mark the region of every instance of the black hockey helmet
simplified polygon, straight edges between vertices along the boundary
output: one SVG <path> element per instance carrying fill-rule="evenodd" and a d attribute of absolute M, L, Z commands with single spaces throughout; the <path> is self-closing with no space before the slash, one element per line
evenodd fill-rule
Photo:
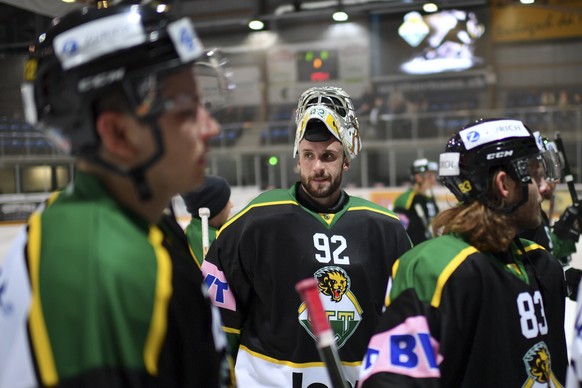
<path fill-rule="evenodd" d="M 106 8 L 83 7 L 53 21 L 47 32 L 41 35 L 32 47 L 29 58 L 26 63 L 22 90 L 27 121 L 45 132 L 50 140 L 62 151 L 86 157 L 112 170 L 122 174 L 132 176 L 138 186 L 143 186 L 144 171 L 162 156 L 164 150 L 157 122 L 158 116 L 172 106 L 172 102 L 161 98 L 160 91 L 162 80 L 167 74 L 194 64 L 205 71 L 210 68 L 219 69 L 225 62 L 212 55 L 215 51 L 205 51 L 189 18 L 176 19 L 168 11 L 151 3 L 143 5 L 119 5 Z M 113 92 L 122 96 L 116 108 L 128 111 L 151 126 L 158 146 L 157 152 L 140 166 L 131 171 L 124 171 L 100 159 L 96 153 L 100 140 L 95 128 L 96 103 Z M 226 86 L 220 71 L 215 71 L 217 85 Z"/>
<path fill-rule="evenodd" d="M 417 159 L 411 164 L 410 169 L 410 175 L 411 181 L 415 181 L 415 174 L 422 174 L 430 171 L 434 172 L 438 172 L 438 162 L 431 161 L 426 158 L 420 158 L 422 159 Z"/>
<path fill-rule="evenodd" d="M 508 213 L 516 209 L 528 200 L 528 185 L 533 179 L 537 179 L 535 167 L 543 162 L 543 148 L 540 138 L 535 136 L 521 121 L 509 119 L 482 119 L 466 126 L 460 131 L 452 136 L 446 145 L 445 152 L 440 155 L 439 166 L 439 179 L 455 196 L 458 201 L 465 203 L 478 200 L 499 211 Z M 514 180 L 522 185 L 524 195 L 521 201 L 508 208 L 500 209 L 499 205 L 495 205 L 487 195 L 490 189 L 491 179 L 491 173 L 500 169 L 505 170 Z"/>
<path fill-rule="evenodd" d="M 123 93 L 131 110 L 140 117 L 152 118 L 163 112 L 167 103 L 158 96 L 160 78 L 166 74 L 197 62 L 198 69 L 218 68 L 225 64 L 214 51 L 205 51 L 194 30 L 192 23 L 188 18 L 176 19 L 165 10 L 152 4 L 140 5 L 122 5 L 105 8 L 86 7 L 72 12 L 59 19 L 55 19 L 47 32 L 39 37 L 26 64 L 23 91 L 27 121 L 49 132 L 51 138 L 57 137 L 57 144 L 65 151 L 75 154 L 92 153 L 99 141 L 94 128 L 94 103 L 116 87 Z M 226 80 L 214 81 L 227 89 Z M 216 79 L 223 78 L 218 70 Z"/>

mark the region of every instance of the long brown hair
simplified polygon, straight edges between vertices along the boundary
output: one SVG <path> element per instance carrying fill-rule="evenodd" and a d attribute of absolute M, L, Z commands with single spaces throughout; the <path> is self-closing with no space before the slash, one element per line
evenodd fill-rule
<path fill-rule="evenodd" d="M 461 235 L 466 241 L 481 251 L 498 252 L 506 250 L 516 235 L 518 231 L 513 221 L 513 216 L 495 210 L 476 200 L 465 204 L 460 204 L 439 213 L 433 221 L 432 227 L 434 236 L 453 233 Z M 490 184 L 488 190 L 488 197 L 492 199 L 492 204 L 499 205 L 500 209 L 504 204 L 493 184 Z M 498 171 L 492 174 L 491 183 L 494 181 Z"/>

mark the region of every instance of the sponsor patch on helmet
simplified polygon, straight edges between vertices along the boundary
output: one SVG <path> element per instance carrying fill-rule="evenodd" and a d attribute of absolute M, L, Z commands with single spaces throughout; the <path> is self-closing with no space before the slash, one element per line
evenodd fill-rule
<path fill-rule="evenodd" d="M 186 18 L 181 19 L 173 22 L 168 25 L 168 32 L 174 44 L 176 50 L 182 62 L 186 63 L 194 60 L 201 56 L 204 50 L 203 46 L 198 37 L 190 20 Z"/>
<path fill-rule="evenodd" d="M 98 57 L 141 44 L 146 41 L 146 37 L 139 13 L 113 15 L 87 23 L 68 30 L 55 37 L 54 42 L 55 53 L 65 70 L 85 64 Z"/>
<path fill-rule="evenodd" d="M 460 131 L 459 135 L 463 141 L 466 149 L 469 150 L 484 144 L 511 137 L 530 137 L 531 135 L 522 122 L 518 120 L 497 120 L 495 121 L 488 121 Z"/>
<path fill-rule="evenodd" d="M 458 176 L 460 173 L 459 163 L 460 157 L 460 153 L 456 152 L 448 152 L 440 154 L 439 160 L 439 176 Z"/>

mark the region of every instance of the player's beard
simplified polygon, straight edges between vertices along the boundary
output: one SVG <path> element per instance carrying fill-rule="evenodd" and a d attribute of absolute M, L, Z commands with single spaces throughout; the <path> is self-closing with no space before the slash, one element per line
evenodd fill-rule
<path fill-rule="evenodd" d="M 304 189 L 311 197 L 316 198 L 323 198 L 330 197 L 334 193 L 340 188 L 342 179 L 341 174 L 335 177 L 324 174 L 313 177 L 311 176 L 301 176 L 301 184 Z M 314 182 L 312 178 L 322 178 L 320 177 L 331 178 L 330 180 L 323 182 Z"/>
<path fill-rule="evenodd" d="M 515 214 L 514 217 L 516 225 L 519 229 L 532 229 L 538 227 L 541 223 L 541 213 L 540 204 L 537 200 L 536 194 L 537 188 L 535 190 L 528 187 L 528 200 L 523 204 L 515 210 Z"/>

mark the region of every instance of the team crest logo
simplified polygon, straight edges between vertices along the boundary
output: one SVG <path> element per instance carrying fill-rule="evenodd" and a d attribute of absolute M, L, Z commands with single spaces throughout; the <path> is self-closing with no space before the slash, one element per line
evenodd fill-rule
<path fill-rule="evenodd" d="M 529 377 L 523 385 L 522 387 L 562 387 L 562 386 L 557 379 L 551 369 L 551 357 L 546 345 L 544 342 L 540 342 L 533 346 L 525 355 L 523 359 L 527 373 Z"/>
<path fill-rule="evenodd" d="M 351 281 L 344 269 L 334 266 L 330 266 L 319 269 L 314 275 L 318 283 L 318 287 L 320 292 L 323 306 L 335 335 L 336 344 L 338 348 L 342 347 L 355 331 L 362 319 L 362 310 L 355 296 L 350 289 Z M 299 307 L 298 311 L 299 315 L 299 322 L 314 339 L 316 338 L 312 329 L 310 319 L 305 305 L 303 302 Z"/>

